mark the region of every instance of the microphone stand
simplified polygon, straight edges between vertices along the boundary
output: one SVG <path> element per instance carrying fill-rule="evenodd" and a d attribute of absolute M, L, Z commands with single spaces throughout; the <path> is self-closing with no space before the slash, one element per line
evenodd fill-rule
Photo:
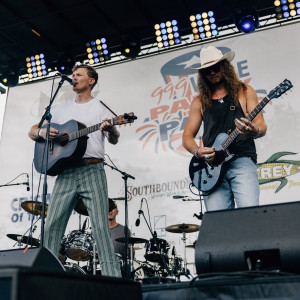
<path fill-rule="evenodd" d="M 157 238 L 156 232 L 154 233 L 153 233 L 151 228 L 144 214 L 143 210 L 139 210 L 139 213 L 141 213 L 151 234 L 153 239 L 155 243 L 155 245 L 157 248 L 159 250 Z M 168 267 L 162 254 L 160 250 L 159 253 L 159 254 L 161 258 L 163 266 L 169 274 L 169 267 Z M 137 271 L 136 269 L 135 271 Z"/>
<path fill-rule="evenodd" d="M 47 123 L 46 124 L 46 136 L 44 154 L 46 153 L 44 168 L 43 174 L 44 174 L 43 186 L 42 203 L 41 224 L 41 231 L 40 248 L 42 248 L 44 244 L 44 233 L 45 213 L 45 209 L 47 193 L 47 173 L 48 165 L 49 143 L 49 137 L 50 125 L 52 117 L 51 113 L 50 112 L 52 104 L 54 100 L 64 81 L 63 77 L 59 83 L 57 89 L 55 93 L 51 99 L 49 105 L 46 107 L 45 112 L 40 121 L 38 125 L 40 129 L 46 119 Z"/>
<path fill-rule="evenodd" d="M 128 187 L 127 182 L 128 178 L 135 180 L 135 177 L 131 176 L 131 175 L 126 173 L 126 172 L 120 170 L 115 167 L 104 162 L 104 166 L 105 165 L 118 172 L 122 174 L 123 175 L 122 178 L 124 181 L 125 205 L 125 224 L 124 228 L 125 246 L 124 244 L 125 250 L 124 249 L 125 258 L 125 262 L 124 266 L 125 270 L 125 277 L 130 279 L 130 270 L 128 270 L 128 262 L 127 258 L 128 240 L 128 206 L 127 191 Z"/>
<path fill-rule="evenodd" d="M 28 182 L 21 182 L 23 183 L 18 183 L 10 184 L 0 185 L 0 187 L 14 186 L 17 185 L 28 185 Z"/>

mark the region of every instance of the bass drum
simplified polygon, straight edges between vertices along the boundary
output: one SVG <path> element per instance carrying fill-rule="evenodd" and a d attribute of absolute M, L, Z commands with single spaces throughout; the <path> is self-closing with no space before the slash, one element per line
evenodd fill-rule
<path fill-rule="evenodd" d="M 66 271 L 67 272 L 81 274 L 85 275 L 87 274 L 81 267 L 74 263 L 68 263 L 68 262 L 64 264 L 64 267 Z"/>

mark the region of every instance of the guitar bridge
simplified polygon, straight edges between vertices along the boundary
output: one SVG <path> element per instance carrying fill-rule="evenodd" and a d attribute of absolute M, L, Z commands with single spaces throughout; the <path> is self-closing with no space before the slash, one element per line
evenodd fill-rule
<path fill-rule="evenodd" d="M 50 141 L 49 142 L 49 154 L 53 154 L 53 147 L 54 149 L 53 144 L 54 144 L 52 140 Z"/>

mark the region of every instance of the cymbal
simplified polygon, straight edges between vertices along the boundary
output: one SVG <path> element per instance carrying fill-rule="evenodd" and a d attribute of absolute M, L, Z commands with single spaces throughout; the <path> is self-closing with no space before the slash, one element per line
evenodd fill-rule
<path fill-rule="evenodd" d="M 32 214 L 37 215 L 41 215 L 42 213 L 42 202 L 30 201 L 25 201 L 21 203 L 21 207 L 26 211 Z M 48 204 L 45 204 L 45 217 L 47 216 Z"/>
<path fill-rule="evenodd" d="M 78 213 L 82 215 L 88 216 L 88 212 L 87 209 L 82 200 L 83 199 L 79 197 L 77 202 L 74 208 L 74 210 Z"/>
<path fill-rule="evenodd" d="M 128 239 L 128 243 L 130 244 L 145 243 L 149 240 L 147 240 L 142 238 L 133 237 L 129 237 Z M 126 238 L 123 237 L 115 239 L 117 242 L 125 243 L 125 239 Z"/>
<path fill-rule="evenodd" d="M 174 233 L 184 233 L 182 232 L 189 233 L 199 231 L 200 227 L 200 225 L 194 224 L 187 224 L 183 223 L 181 224 L 171 225 L 165 228 L 166 231 Z"/>
<path fill-rule="evenodd" d="M 21 238 L 21 243 L 26 244 L 33 246 L 37 246 L 37 248 L 40 244 L 39 240 L 38 239 L 27 236 L 23 236 L 18 234 L 7 234 L 7 237 L 16 241 L 18 241 L 18 238 Z"/>

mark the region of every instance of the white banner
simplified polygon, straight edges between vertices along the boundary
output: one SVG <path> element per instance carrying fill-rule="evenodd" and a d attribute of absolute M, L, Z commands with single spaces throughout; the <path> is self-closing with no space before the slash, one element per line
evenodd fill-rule
<path fill-rule="evenodd" d="M 134 225 L 142 198 L 147 199 L 148 207 L 144 201 L 143 210 L 148 220 L 148 208 L 153 229 L 159 236 L 175 246 L 178 253 L 183 256 L 182 235 L 166 232 L 165 226 L 183 223 L 201 224 L 199 220 L 192 215 L 200 213 L 200 202 L 173 199 L 172 195 L 186 195 L 193 199 L 199 198 L 190 191 L 189 186 L 190 182 L 188 170 L 191 155 L 184 150 L 181 144 L 181 137 L 188 114 L 190 104 L 196 92 L 197 79 L 196 72 L 187 67 L 199 58 L 200 46 L 196 46 L 143 59 L 99 69 L 99 83 L 93 91 L 94 96 L 101 99 L 118 114 L 133 111 L 138 118 L 132 125 L 120 128 L 121 135 L 120 142 L 114 146 L 107 143 L 106 151 L 113 163 L 121 170 L 135 177 L 135 180 L 128 178 L 128 189 L 129 227 L 136 236 L 150 239 L 150 234 L 143 217 L 139 228 Z M 300 179 L 299 175 L 300 155 L 298 154 L 300 141 L 299 136 L 300 120 L 298 116 L 300 105 L 297 98 L 300 88 L 298 84 L 299 74 L 296 66 L 300 65 L 300 38 L 298 32 L 300 24 L 295 24 L 219 41 L 211 43 L 222 50 L 233 50 L 236 54 L 233 63 L 241 79 L 255 88 L 261 101 L 275 86 L 287 78 L 294 84 L 293 92 L 279 99 L 272 100 L 263 110 L 268 127 L 267 136 L 256 141 L 258 153 L 258 171 L 261 192 L 260 205 L 299 200 Z M 34 142 L 29 139 L 27 134 L 31 126 L 39 121 L 49 101 L 52 82 L 48 80 L 40 82 L 11 88 L 8 96 L 0 150 L 1 168 L 0 181 L 2 185 L 10 181 L 21 173 L 29 173 L 33 178 L 33 191 L 28 192 L 25 184 L 0 188 L 0 215 L 1 221 L 0 234 L 0 249 L 10 249 L 14 243 L 5 234 L 22 234 L 29 228 L 31 215 L 21 208 L 21 203 L 41 195 L 42 191 L 42 184 L 39 173 L 32 169 Z M 106 167 L 109 187 L 109 197 L 124 197 L 124 181 L 120 173 Z M 53 104 L 57 105 L 74 97 L 71 86 L 65 82 Z M 74 213 L 70 220 L 67 231 L 78 229 L 79 225 L 78 213 Z M 118 221 L 124 225 L 124 202 L 118 201 L 119 212 Z M 48 200 L 50 197 L 54 181 L 54 177 L 48 177 Z M 188 234 L 188 245 L 197 239 L 198 232 Z M 146 250 L 138 250 L 136 256 L 142 260 Z M 13 182 L 26 182 L 26 175 L 22 175 Z M 193 261 L 193 250 L 188 250 L 188 260 Z M 33 236 L 38 238 L 40 225 Z M 58 79 L 54 82 L 57 87 Z"/>

